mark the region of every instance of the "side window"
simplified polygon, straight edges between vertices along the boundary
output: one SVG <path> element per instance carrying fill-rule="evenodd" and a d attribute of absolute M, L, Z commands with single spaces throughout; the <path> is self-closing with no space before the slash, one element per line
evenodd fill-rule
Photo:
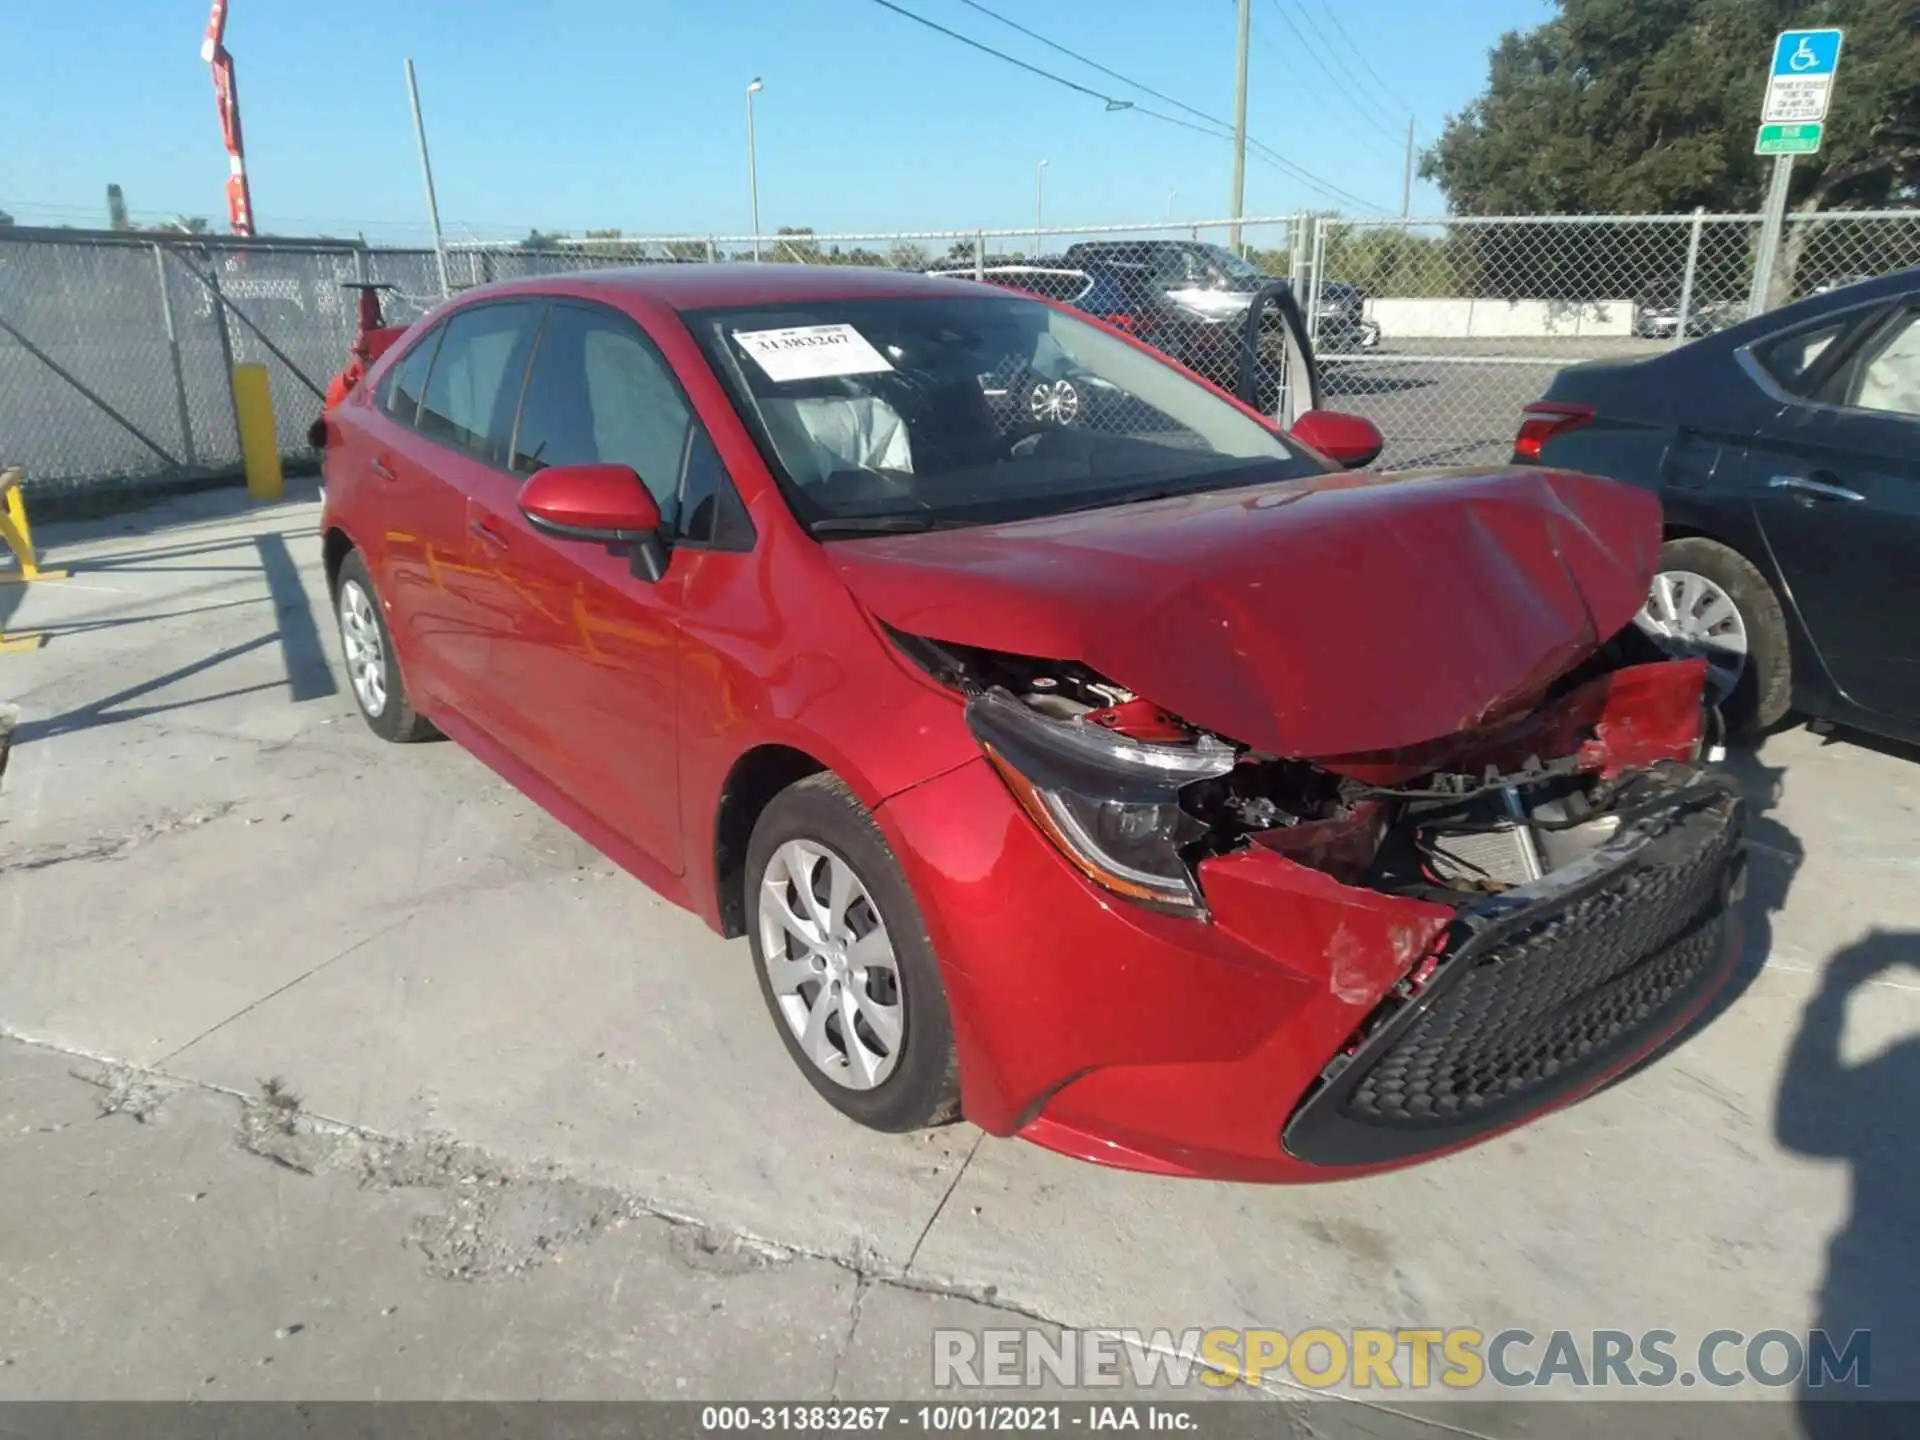
<path fill-rule="evenodd" d="M 527 474 L 549 465 L 605 462 L 628 465 L 637 472 L 666 513 L 671 515 L 694 418 L 665 361 L 629 321 L 614 314 L 570 306 L 556 306 L 541 336 L 528 380 L 512 448 L 511 469 Z"/>
<path fill-rule="evenodd" d="M 1851 368 L 1851 379 L 1842 403 L 1857 408 L 1920 417 L 1920 310 L 1911 309 L 1896 317 L 1868 345 Z"/>
<path fill-rule="evenodd" d="M 1816 363 L 1853 323 L 1853 316 L 1812 329 L 1799 331 L 1783 337 L 1764 342 L 1755 349 L 1756 358 L 1782 387 L 1797 394 L 1805 394 L 1807 380 Z"/>
<path fill-rule="evenodd" d="M 420 340 L 386 372 L 376 393 L 376 402 L 383 411 L 398 422 L 410 426 L 415 423 L 421 396 L 424 390 L 429 369 L 446 327 L 442 325 L 436 327 Z"/>
<path fill-rule="evenodd" d="M 678 536 L 682 541 L 731 550 L 750 549 L 754 534 L 752 524 L 706 430 L 696 422 L 691 431 L 681 494 L 681 513 L 684 518 Z"/>
<path fill-rule="evenodd" d="M 418 429 L 432 439 L 485 458 L 490 437 L 496 433 L 495 421 L 510 416 L 524 373 L 525 346 L 541 313 L 541 304 L 524 302 L 484 305 L 457 313 L 445 325 L 445 336 L 435 358 L 419 408 Z"/>

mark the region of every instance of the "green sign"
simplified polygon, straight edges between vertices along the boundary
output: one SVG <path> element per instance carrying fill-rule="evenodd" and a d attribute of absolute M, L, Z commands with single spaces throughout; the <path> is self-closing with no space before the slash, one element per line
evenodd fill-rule
<path fill-rule="evenodd" d="M 1756 139 L 1755 154 L 1763 156 L 1814 154 L 1821 148 L 1824 126 L 1822 122 L 1807 123 L 1770 123 L 1760 125 Z"/>

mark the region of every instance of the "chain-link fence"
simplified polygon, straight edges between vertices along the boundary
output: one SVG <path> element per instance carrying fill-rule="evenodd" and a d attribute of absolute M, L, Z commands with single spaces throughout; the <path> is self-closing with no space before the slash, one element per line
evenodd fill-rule
<path fill-rule="evenodd" d="M 1209 378 L 1231 387 L 1242 376 L 1241 324 L 1248 296 L 1273 277 L 1292 281 L 1321 357 L 1322 406 L 1367 414 L 1386 435 L 1389 465 L 1464 464 L 1504 460 L 1521 411 L 1564 365 L 1592 357 L 1646 355 L 1827 287 L 1920 264 L 1920 210 L 1790 216 L 1771 258 L 1755 215 L 1354 220 L 1306 215 L 1152 223 L 1092 228 L 709 236 L 542 238 L 535 243 L 451 245 L 445 258 L 452 288 L 596 266 L 753 261 L 906 269 L 981 280 L 1069 302 L 1137 334 Z M 385 281 L 389 320 L 410 320 L 441 298 L 436 254 L 335 242 L 243 242 L 196 237 L 0 229 L 0 461 L 25 465 L 34 488 L 112 485 L 230 471 L 240 461 L 229 386 L 233 363 L 258 360 L 269 368 L 284 450 L 297 457 L 326 380 L 343 364 L 356 322 L 348 281 Z M 1257 399 L 1278 411 L 1288 390 L 1279 356 L 1265 353 L 1255 368 Z M 1071 402 L 1035 381 L 1033 394 L 1015 398 L 1041 416 Z"/>
<path fill-rule="evenodd" d="M 1370 328 L 1358 350 L 1330 344 L 1322 319 L 1323 404 L 1372 417 L 1387 437 L 1386 463 L 1405 465 L 1494 463 L 1507 457 L 1522 405 L 1542 394 L 1560 368 L 1584 359 L 1646 355 L 1740 322 L 1755 312 L 1865 278 L 1920 264 L 1920 210 L 1790 216 L 1771 264 L 1763 254 L 1760 216 L 1697 213 L 1683 216 L 1451 218 L 1439 221 L 1315 219 L 1307 274 L 1323 276 L 1320 296 L 1358 290 Z"/>
<path fill-rule="evenodd" d="M 371 251 L 348 245 L 229 242 L 187 237 L 64 234 L 0 229 L 0 453 L 25 468 L 34 491 L 218 475 L 241 461 L 230 386 L 233 365 L 252 362 L 268 367 L 282 450 L 298 456 L 327 379 L 342 366 L 355 326 L 353 298 L 341 285 L 360 278 L 393 280 L 427 305 L 438 300 L 431 252 Z"/>

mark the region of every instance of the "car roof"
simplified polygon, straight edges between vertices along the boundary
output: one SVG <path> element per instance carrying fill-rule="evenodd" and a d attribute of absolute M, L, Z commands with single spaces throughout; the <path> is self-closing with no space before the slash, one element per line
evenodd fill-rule
<path fill-rule="evenodd" d="M 824 299 L 935 297 L 952 294 L 956 278 L 854 265 L 660 263 L 628 267 L 599 268 L 497 283 L 462 292 L 461 299 L 523 295 L 566 296 L 613 301 L 643 297 L 678 311 Z"/>

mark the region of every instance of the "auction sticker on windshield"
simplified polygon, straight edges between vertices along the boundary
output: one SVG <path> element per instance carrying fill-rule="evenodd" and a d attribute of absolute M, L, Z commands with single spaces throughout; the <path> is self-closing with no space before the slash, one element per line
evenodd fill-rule
<path fill-rule="evenodd" d="M 775 383 L 828 377 L 873 374 L 891 371 L 893 367 L 851 324 L 839 323 L 758 331 L 734 331 L 734 338 Z"/>

